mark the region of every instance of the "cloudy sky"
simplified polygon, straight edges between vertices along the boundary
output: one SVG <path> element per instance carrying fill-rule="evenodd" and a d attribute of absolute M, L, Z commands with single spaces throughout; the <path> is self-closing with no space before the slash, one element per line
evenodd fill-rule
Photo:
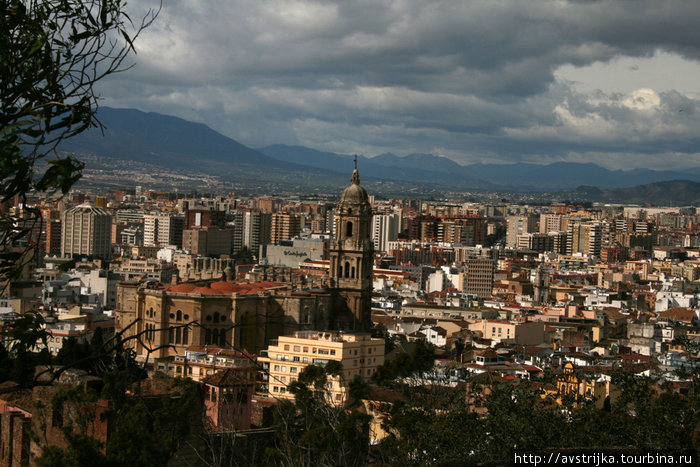
<path fill-rule="evenodd" d="M 105 105 L 165 113 L 204 123 L 252 148 L 278 143 L 302 145 L 345 154 L 357 153 L 372 156 L 385 152 L 403 155 L 416 152 L 441 154 L 461 163 L 521 161 L 547 163 L 561 160 L 595 162 L 610 168 L 648 167 L 657 169 L 700 167 L 700 1 L 644 0 L 577 1 L 495 0 L 473 1 L 371 1 L 165 0 L 157 21 L 137 40 L 134 69 L 110 78 L 100 89 Z M 133 17 L 150 5 L 148 0 L 131 0 L 126 9 Z"/>

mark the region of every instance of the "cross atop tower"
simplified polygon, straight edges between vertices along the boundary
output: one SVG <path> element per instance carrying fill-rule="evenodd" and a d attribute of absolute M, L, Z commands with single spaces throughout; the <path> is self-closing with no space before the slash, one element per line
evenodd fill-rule
<path fill-rule="evenodd" d="M 357 155 L 354 155 L 354 169 L 357 170 Z"/>

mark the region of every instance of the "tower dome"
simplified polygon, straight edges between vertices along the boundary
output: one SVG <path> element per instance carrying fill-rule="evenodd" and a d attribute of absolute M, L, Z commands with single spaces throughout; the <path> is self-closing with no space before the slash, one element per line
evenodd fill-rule
<path fill-rule="evenodd" d="M 356 209 L 360 212 L 367 212 L 371 211 L 371 207 L 367 193 L 364 188 L 360 184 L 358 168 L 355 168 L 352 175 L 351 183 L 342 193 L 338 207 L 339 211 L 344 211 Z"/>

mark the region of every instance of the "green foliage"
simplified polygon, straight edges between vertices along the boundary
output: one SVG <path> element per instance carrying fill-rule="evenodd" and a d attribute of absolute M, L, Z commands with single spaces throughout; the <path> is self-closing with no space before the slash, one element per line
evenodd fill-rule
<path fill-rule="evenodd" d="M 421 341 L 417 341 L 410 355 L 402 352 L 394 359 L 386 362 L 382 365 L 378 367 L 376 372 L 372 376 L 372 381 L 381 386 L 387 386 L 391 384 L 398 378 L 403 378 L 415 375 L 420 375 L 432 369 L 434 364 L 434 354 L 431 346 Z"/>
<path fill-rule="evenodd" d="M 108 460 L 105 455 L 101 452 L 99 443 L 93 438 L 82 434 L 76 434 L 69 432 L 65 433 L 68 449 L 61 449 L 55 446 L 50 446 L 44 449 L 41 456 L 35 460 L 38 467 L 80 467 L 88 465 L 98 467 L 117 466 L 117 464 Z"/>
<path fill-rule="evenodd" d="M 594 400 L 577 402 L 571 397 L 563 397 L 561 406 L 524 383 L 516 386 L 509 383 L 497 383 L 484 392 L 485 387 L 472 386 L 466 399 L 464 390 L 429 387 L 407 389 L 410 397 L 387 408 L 389 414 L 384 423 L 385 430 L 390 433 L 371 454 L 377 464 L 402 465 L 469 465 L 505 462 L 509 459 L 512 449 L 533 450 L 573 448 L 634 448 L 664 450 L 697 449 L 700 431 L 697 396 L 684 397 L 674 393 L 669 385 L 658 386 L 651 379 L 636 377 L 632 371 L 620 371 L 614 378 L 621 395 L 613 402 L 597 407 Z M 487 412 L 478 415 L 464 401 L 479 400 L 484 402 Z"/>
<path fill-rule="evenodd" d="M 101 445 L 88 436 L 88 423 L 95 415 L 87 410 L 83 418 L 85 423 L 78 422 L 78 426 L 69 426 L 62 428 L 67 442 L 67 448 L 47 447 L 38 460 L 38 465 L 56 465 L 75 466 L 90 465 L 123 466 L 166 465 L 178 446 L 181 439 L 189 432 L 191 420 L 197 420 L 201 411 L 201 393 L 197 384 L 187 380 L 171 380 L 172 385 L 170 394 L 152 396 L 126 395 L 126 389 L 132 387 L 135 382 L 133 375 L 125 370 L 104 374 L 105 385 L 99 397 L 109 402 L 108 410 L 103 414 L 103 421 L 109 423 L 111 431 L 106 447 L 106 454 L 101 453 Z M 71 388 L 60 392 L 52 399 L 52 406 L 58 408 L 69 405 L 74 415 L 85 409 L 85 403 L 97 401 L 98 395 L 90 390 L 85 391 L 81 388 Z"/>
<path fill-rule="evenodd" d="M 0 80 L 3 84 L 0 88 L 0 203 L 17 197 L 24 203 L 29 192 L 66 194 L 80 177 L 84 163 L 72 157 L 59 157 L 56 149 L 60 142 L 99 124 L 95 117 L 99 101 L 94 87 L 104 77 L 127 68 L 124 61 L 133 50 L 133 41 L 156 16 L 151 12 L 138 24 L 134 25 L 124 11 L 122 0 L 0 0 Z M 0 217 L 0 277 L 13 278 L 21 269 L 6 248 L 29 235 L 32 226 L 15 216 L 4 213 Z M 41 221 L 41 213 L 34 208 L 25 211 L 35 223 Z"/>
<path fill-rule="evenodd" d="M 275 438 L 272 445 L 266 449 L 266 462 L 272 465 L 331 465 L 354 466 L 366 465 L 368 459 L 369 437 L 369 416 L 356 411 L 347 411 L 341 407 L 330 405 L 326 385 L 329 375 L 338 375 L 343 367 L 339 365 L 332 365 L 330 361 L 326 368 L 312 365 L 306 368 L 299 376 L 299 380 L 290 385 L 290 389 L 295 395 L 295 402 L 283 401 L 277 404 L 274 415 Z"/>

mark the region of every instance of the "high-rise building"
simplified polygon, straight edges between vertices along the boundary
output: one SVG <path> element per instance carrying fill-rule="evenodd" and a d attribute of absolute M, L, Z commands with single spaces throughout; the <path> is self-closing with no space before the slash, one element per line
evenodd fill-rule
<path fill-rule="evenodd" d="M 602 227 L 600 223 L 596 222 L 584 222 L 580 223 L 570 223 L 567 230 L 567 254 L 571 255 L 575 253 L 580 253 L 600 257 L 602 245 Z"/>
<path fill-rule="evenodd" d="M 158 246 L 173 245 L 179 248 L 182 248 L 182 235 L 184 224 L 184 218 L 178 215 L 167 213 L 159 213 L 157 214 L 149 214 L 144 216 L 144 246 Z"/>
<path fill-rule="evenodd" d="M 62 233 L 61 228 L 61 220 L 46 220 L 46 254 L 54 256 L 61 254 L 61 237 Z"/>
<path fill-rule="evenodd" d="M 222 211 L 210 209 L 190 209 L 185 211 L 185 220 L 184 229 L 191 229 L 195 227 L 225 227 L 226 221 L 226 213 Z"/>
<path fill-rule="evenodd" d="M 492 258 L 486 257 L 472 257 L 465 260 L 464 282 L 462 288 L 463 293 L 476 295 L 479 298 L 488 298 L 492 296 L 494 280 L 495 262 Z"/>
<path fill-rule="evenodd" d="M 517 236 L 528 233 L 533 233 L 535 230 L 537 222 L 537 218 L 532 215 L 518 215 L 516 216 L 508 216 L 507 221 L 508 223 L 507 227 L 506 242 L 507 247 L 515 248 L 517 245 Z"/>
<path fill-rule="evenodd" d="M 299 215 L 287 213 L 274 213 L 271 217 L 271 243 L 278 244 L 282 241 L 290 240 L 298 235 L 301 230 L 301 220 Z"/>
<path fill-rule="evenodd" d="M 441 242 L 460 244 L 464 246 L 474 246 L 485 243 L 486 233 L 486 218 L 479 216 L 449 216 L 451 217 L 442 218 L 437 225 L 437 236 L 435 240 Z"/>
<path fill-rule="evenodd" d="M 197 227 L 183 230 L 182 249 L 193 253 L 205 256 L 216 256 L 224 254 L 227 255 L 232 253 L 233 229 L 221 228 L 210 226 L 212 227 Z"/>
<path fill-rule="evenodd" d="M 376 251 L 387 252 L 388 242 L 396 240 L 399 232 L 401 217 L 399 213 L 394 213 L 390 214 L 386 214 L 374 215 L 372 219 L 372 239 Z"/>
<path fill-rule="evenodd" d="M 540 215 L 539 232 L 542 233 L 546 233 L 558 231 L 562 230 L 562 214 L 544 213 Z"/>
<path fill-rule="evenodd" d="M 353 323 L 334 323 L 339 327 L 347 325 L 357 328 L 369 328 L 371 324 L 371 304 L 373 257 L 374 250 L 371 238 L 372 209 L 366 191 L 360 185 L 359 174 L 356 167 L 352 175 L 351 184 L 343 192 L 335 213 L 336 221 L 336 234 L 332 240 L 329 252 L 331 286 L 338 298 L 345 303 L 353 318 Z"/>
<path fill-rule="evenodd" d="M 87 203 L 75 207 L 65 212 L 61 222 L 62 229 L 61 240 L 61 256 L 68 257 L 75 255 L 89 255 L 107 259 L 111 259 L 111 227 L 112 217 L 106 210 Z"/>
<path fill-rule="evenodd" d="M 235 253 L 239 251 L 244 247 L 257 256 L 259 252 L 260 245 L 270 243 L 271 219 L 271 214 L 254 211 L 237 211 L 234 216 L 233 252 Z"/>

